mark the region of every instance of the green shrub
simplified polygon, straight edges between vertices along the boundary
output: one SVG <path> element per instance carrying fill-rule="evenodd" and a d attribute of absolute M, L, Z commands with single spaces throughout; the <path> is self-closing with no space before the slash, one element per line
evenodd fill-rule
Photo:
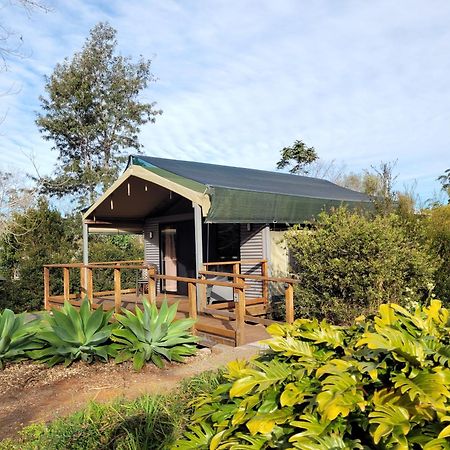
<path fill-rule="evenodd" d="M 315 320 L 298 320 L 292 325 L 272 325 L 269 330 L 274 338 L 266 342 L 271 350 L 250 362 L 237 361 L 230 363 L 224 375 L 228 382 L 221 385 L 213 392 L 200 395 L 193 403 L 196 408 L 184 439 L 177 442 L 174 449 L 237 449 L 295 448 L 311 450 L 334 449 L 450 449 L 450 419 L 450 328 L 449 311 L 443 308 L 440 301 L 433 300 L 429 308 L 418 307 L 413 314 L 396 304 L 380 305 L 379 315 L 372 319 L 359 322 L 351 327 L 339 327 Z"/>
<path fill-rule="evenodd" d="M 176 442 L 180 437 L 191 412 L 189 405 L 190 401 L 197 396 L 213 390 L 223 381 L 220 372 L 207 372 L 190 379 L 184 380 L 178 390 L 166 396 L 153 396 L 145 395 L 133 401 L 126 401 L 122 400 L 107 404 L 92 403 L 86 408 L 81 411 L 64 418 L 60 418 L 48 424 L 37 424 L 26 427 L 20 434 L 19 438 L 15 440 L 10 439 L 0 442 L 0 450 L 32 450 L 36 449 L 93 450 L 118 449 L 128 450 L 137 449 L 166 449 Z"/>
<path fill-rule="evenodd" d="M 51 366 L 63 362 L 68 366 L 74 361 L 80 359 L 87 362 L 91 362 L 95 359 L 107 360 L 109 356 L 115 355 L 114 348 L 110 342 L 111 333 L 115 325 L 108 322 L 114 311 L 104 312 L 101 306 L 93 312 L 86 297 L 82 302 L 80 309 L 78 310 L 66 301 L 60 310 L 52 308 L 52 315 L 47 315 L 45 319 L 48 325 L 37 333 L 36 337 L 46 345 L 44 348 L 27 352 L 31 358 L 44 362 Z"/>
<path fill-rule="evenodd" d="M 447 205 L 434 208 L 427 212 L 426 223 L 426 229 L 428 238 L 430 239 L 432 248 L 439 256 L 441 260 L 439 268 L 435 274 L 435 292 L 437 297 L 450 303 L 450 205 Z"/>
<path fill-rule="evenodd" d="M 25 313 L 17 315 L 9 309 L 6 309 L 0 313 L 0 369 L 3 369 L 6 361 L 17 360 L 25 358 L 28 351 L 40 348 L 42 345 L 34 338 L 37 331 L 37 321 L 31 321 L 25 324 Z"/>
<path fill-rule="evenodd" d="M 339 208 L 331 214 L 325 213 L 320 214 L 314 227 L 309 230 L 294 228 L 287 232 L 286 236 L 293 260 L 293 271 L 301 280 L 295 291 L 295 312 L 297 317 L 326 319 L 337 324 L 351 323 L 360 314 L 374 314 L 381 302 L 394 302 L 402 304 L 408 301 L 421 301 L 428 297 L 430 289 L 433 285 L 433 275 L 439 262 L 432 254 L 416 230 L 413 234 L 398 216 L 393 215 L 371 218 Z"/>
<path fill-rule="evenodd" d="M 145 298 L 143 302 L 144 311 L 136 306 L 135 314 L 125 309 L 123 311 L 125 315 L 116 314 L 116 319 L 123 326 L 115 329 L 112 334 L 112 340 L 116 342 L 115 348 L 119 351 L 115 361 L 120 362 L 132 359 L 135 370 L 140 370 L 146 361 L 151 361 L 161 369 L 164 365 L 163 359 L 183 362 L 183 357 L 195 354 L 197 338 L 188 331 L 196 321 L 192 319 L 186 319 L 174 320 L 176 315 L 178 303 L 174 304 L 169 307 L 166 300 L 162 303 L 159 313 L 155 304 L 151 305 Z"/>

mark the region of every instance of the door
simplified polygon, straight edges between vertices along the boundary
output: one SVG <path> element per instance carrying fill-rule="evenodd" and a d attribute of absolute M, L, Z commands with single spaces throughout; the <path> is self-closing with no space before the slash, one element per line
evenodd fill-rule
<path fill-rule="evenodd" d="M 164 225 L 161 230 L 162 254 L 162 263 L 163 273 L 167 275 L 174 275 L 180 277 L 184 277 L 195 278 L 195 245 L 194 224 L 193 220 L 190 220 Z M 174 280 L 167 280 L 162 285 L 164 291 L 168 293 L 175 293 L 181 295 L 187 295 L 187 283 L 181 282 Z"/>

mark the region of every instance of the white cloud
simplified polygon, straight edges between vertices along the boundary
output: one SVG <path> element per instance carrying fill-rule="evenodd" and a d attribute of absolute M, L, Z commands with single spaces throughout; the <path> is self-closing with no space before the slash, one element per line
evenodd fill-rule
<path fill-rule="evenodd" d="M 35 151 L 43 168 L 49 170 L 57 154 L 49 152 L 50 144 L 41 140 L 34 124 L 34 111 L 39 108 L 38 96 L 43 90 L 43 74 L 49 74 L 56 63 L 80 48 L 90 27 L 100 20 L 109 20 L 118 30 L 122 53 L 151 57 L 155 54 L 153 69 L 160 80 L 145 93 L 145 98 L 158 101 L 165 114 L 141 130 L 146 152 L 153 155 L 270 169 L 274 167 L 280 148 L 299 138 L 316 147 L 322 158 L 344 161 L 350 170 L 359 170 L 381 161 L 398 159 L 399 183 L 418 178 L 418 189 L 425 197 L 438 187 L 434 180 L 450 164 L 448 134 L 450 89 L 448 82 L 450 39 L 450 4 L 445 1 L 428 2 L 414 1 L 345 2 L 269 1 L 256 0 L 238 1 L 134 1 L 90 2 L 76 0 L 55 3 L 53 13 L 26 18 L 19 10 L 8 11 L 6 19 L 20 30 L 31 53 L 30 58 L 13 62 L 10 72 L 0 75 L 0 90 L 12 84 L 22 86 L 17 96 L 2 97 L 0 109 L 8 110 L 7 119 L 0 129 L 2 144 L 2 162 L 28 167 L 26 158 L 17 159 L 20 151 Z"/>

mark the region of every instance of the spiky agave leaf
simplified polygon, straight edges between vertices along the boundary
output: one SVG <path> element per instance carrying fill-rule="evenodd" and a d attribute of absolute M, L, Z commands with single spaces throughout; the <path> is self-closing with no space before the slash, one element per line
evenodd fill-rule
<path fill-rule="evenodd" d="M 5 362 L 9 360 L 17 360 L 25 358 L 28 351 L 39 348 L 43 345 L 34 338 L 39 328 L 40 319 L 25 322 L 25 313 L 17 314 L 7 308 L 2 312 L 0 312 L 0 369 L 4 368 Z"/>
<path fill-rule="evenodd" d="M 150 361 L 159 367 L 164 367 L 164 360 L 183 362 L 183 357 L 195 354 L 196 350 L 195 344 L 199 340 L 188 331 L 196 321 L 189 319 L 175 320 L 178 303 L 169 306 L 166 300 L 162 303 L 159 312 L 155 304 L 151 304 L 144 298 L 142 310 L 136 306 L 134 313 L 125 309 L 122 314 L 116 314 L 116 318 L 122 327 L 115 330 L 112 334 L 112 339 L 116 344 L 118 352 L 116 361 L 121 362 L 132 359 L 134 368 L 139 371 L 146 362 Z"/>
<path fill-rule="evenodd" d="M 108 342 L 115 325 L 108 323 L 114 311 L 104 312 L 102 306 L 93 311 L 86 297 L 78 310 L 66 300 L 61 310 L 52 309 L 52 315 L 47 314 L 46 319 L 47 326 L 35 336 L 45 344 L 44 348 L 27 353 L 32 358 L 44 362 L 51 366 L 63 362 L 68 365 L 77 360 L 92 362 L 95 358 L 107 361 L 110 356 L 115 355 L 115 348 Z"/>

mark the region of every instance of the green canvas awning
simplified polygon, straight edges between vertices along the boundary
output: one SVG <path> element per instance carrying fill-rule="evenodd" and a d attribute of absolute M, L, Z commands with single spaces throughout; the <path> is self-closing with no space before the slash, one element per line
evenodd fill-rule
<path fill-rule="evenodd" d="M 341 187 L 326 180 L 283 173 L 201 163 L 149 157 L 139 155 L 130 157 L 128 166 L 139 166 L 186 188 L 210 196 L 210 205 L 204 221 L 214 223 L 268 223 L 272 222 L 289 223 L 298 223 L 311 219 L 323 210 L 345 204 L 349 208 L 366 208 L 371 207 L 370 199 L 365 194 Z"/>

